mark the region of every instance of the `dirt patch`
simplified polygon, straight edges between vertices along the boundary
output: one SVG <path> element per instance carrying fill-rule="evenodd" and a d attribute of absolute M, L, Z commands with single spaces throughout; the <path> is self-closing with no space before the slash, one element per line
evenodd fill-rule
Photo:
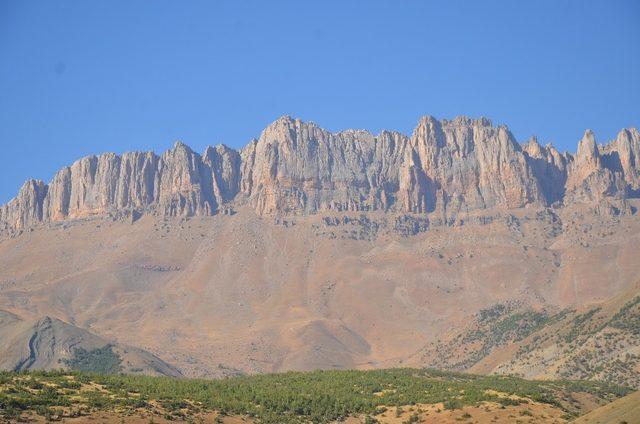
<path fill-rule="evenodd" d="M 484 402 L 477 406 L 466 406 L 460 409 L 450 410 L 445 409 L 442 403 L 430 405 L 422 404 L 400 407 L 389 407 L 385 412 L 372 416 L 382 424 L 399 424 L 412 422 L 419 423 L 431 423 L 436 424 L 449 423 L 454 424 L 469 423 L 564 423 L 568 420 L 564 418 L 565 412 L 551 405 L 532 402 L 525 404 L 506 406 L 491 402 Z M 365 422 L 366 417 L 350 417 L 345 422 L 353 424 Z"/>

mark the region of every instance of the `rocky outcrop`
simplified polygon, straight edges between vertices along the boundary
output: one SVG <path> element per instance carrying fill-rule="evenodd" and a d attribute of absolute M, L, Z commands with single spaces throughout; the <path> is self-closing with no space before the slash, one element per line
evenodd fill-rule
<path fill-rule="evenodd" d="M 209 215 L 216 209 L 217 205 L 212 195 L 212 176 L 209 168 L 202 162 L 202 158 L 181 142 L 177 142 L 173 148 L 162 155 L 159 168 L 160 178 L 158 201 L 160 212 L 166 215 L 175 216 Z"/>
<path fill-rule="evenodd" d="M 312 123 L 307 123 L 284 116 L 265 129 L 258 140 L 250 144 L 243 152 L 243 173 L 241 186 L 244 194 L 250 198 L 260 214 L 303 212 L 314 212 L 319 210 L 358 211 L 385 209 L 390 206 L 389 196 L 393 196 L 398 189 L 398 168 L 403 160 L 403 154 L 407 144 L 407 138 L 399 133 L 384 132 L 375 138 L 370 132 L 350 130 L 333 134 Z"/>
<path fill-rule="evenodd" d="M 52 222 L 107 214 L 151 211 L 171 216 L 209 215 L 215 213 L 220 205 L 233 199 L 239 191 L 240 177 L 240 153 L 225 146 L 209 147 L 202 157 L 178 141 L 173 148 L 160 157 L 152 152 L 129 152 L 121 156 L 110 153 L 83 158 L 57 172 L 48 186 L 40 181 L 31 180 L 25 183 L 16 197 L 0 209 L 0 223 L 6 228 L 23 228 L 39 222 Z"/>
<path fill-rule="evenodd" d="M 496 207 L 517 208 L 530 204 L 544 204 L 545 200 L 541 192 L 538 181 L 533 175 L 520 146 L 505 126 L 493 127 L 488 119 L 471 119 L 462 117 L 449 121 L 439 121 L 431 117 L 426 117 L 421 119 L 410 140 L 411 153 L 424 173 L 426 183 L 436 185 L 432 191 L 435 197 L 427 201 L 427 205 L 434 205 L 430 209 L 438 208 L 446 215 L 463 211 Z"/>
<path fill-rule="evenodd" d="M 441 121 L 429 116 L 422 117 L 411 136 L 385 131 L 377 135 L 359 129 L 331 133 L 314 124 L 284 116 L 268 126 L 258 138 L 239 151 L 224 146 L 210 147 L 201 155 L 180 142 L 160 156 L 150 152 L 135 152 L 118 155 L 111 153 L 86 157 L 59 171 L 48 185 L 34 179 L 26 182 L 16 197 L 0 209 L 0 226 L 18 229 L 39 223 L 81 218 L 95 215 L 150 212 L 170 216 L 212 215 L 220 211 L 226 203 L 238 201 L 248 202 L 262 215 L 302 214 L 323 211 L 367 211 L 378 210 L 417 214 L 434 213 L 447 220 L 473 210 L 558 205 L 577 202 L 599 202 L 607 198 L 636 197 L 640 195 L 640 135 L 636 129 L 623 129 L 614 141 L 604 146 L 598 146 L 592 132 L 587 131 L 579 144 L 576 155 L 562 154 L 550 145 L 542 147 L 535 138 L 521 146 L 505 126 L 493 126 L 489 120 L 462 117 Z"/>
<path fill-rule="evenodd" d="M 158 164 L 160 159 L 153 153 L 130 152 L 120 156 L 110 153 L 82 158 L 69 167 L 65 167 L 56 174 L 49 186 L 48 194 L 43 207 L 43 220 L 48 221 L 56 221 L 107 213 L 117 210 L 143 210 L 153 203 L 157 197 L 159 182 Z"/>
<path fill-rule="evenodd" d="M 603 148 L 604 165 L 615 172 L 621 173 L 626 189 L 626 195 L 630 197 L 638 197 L 640 193 L 640 132 L 634 128 L 621 130 L 615 140 L 611 143 Z"/>
<path fill-rule="evenodd" d="M 549 206 L 562 201 L 565 193 L 565 186 L 567 178 L 567 164 L 569 160 L 569 155 L 558 152 L 555 147 L 549 144 L 543 147 L 538 142 L 537 137 L 532 137 L 527 144 L 523 145 L 523 150 L 526 154 L 527 160 L 533 174 L 537 180 L 546 202 Z"/>
<path fill-rule="evenodd" d="M 241 178 L 241 158 L 238 152 L 224 145 L 219 145 L 214 148 L 208 147 L 203 156 L 204 163 L 208 168 L 212 176 L 212 184 L 213 196 L 217 204 L 222 204 L 230 201 L 234 199 L 239 190 Z"/>
<path fill-rule="evenodd" d="M 611 167 L 610 161 L 602 155 L 600 148 L 596 143 L 593 131 L 587 130 L 578 145 L 578 149 L 574 160 L 570 163 L 566 185 L 566 196 L 565 201 L 573 203 L 580 202 L 599 201 L 607 197 L 624 197 L 625 191 L 623 175 L 616 169 Z"/>
<path fill-rule="evenodd" d="M 4 227 L 11 228 L 22 228 L 32 223 L 43 221 L 43 206 L 47 193 L 48 188 L 41 180 L 27 180 L 20 189 L 18 195 L 10 202 L 0 208 L 0 228 Z"/>
<path fill-rule="evenodd" d="M 383 209 L 419 213 L 451 209 L 455 212 L 501 206 L 510 208 L 523 206 L 530 203 L 547 203 L 519 145 L 505 127 L 494 128 L 487 119 L 474 120 L 463 118 L 440 122 L 431 117 L 422 118 L 410 139 L 398 133 L 383 132 L 377 137 L 365 131 L 348 131 L 332 134 L 312 124 L 285 117 L 278 120 L 264 131 L 259 139 L 247 148 L 245 169 L 242 186 L 253 201 L 258 212 L 264 214 L 327 210 L 343 210 L 362 211 Z"/>

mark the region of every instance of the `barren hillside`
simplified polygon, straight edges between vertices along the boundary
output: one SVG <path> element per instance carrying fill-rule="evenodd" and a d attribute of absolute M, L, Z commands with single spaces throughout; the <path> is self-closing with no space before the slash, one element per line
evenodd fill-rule
<path fill-rule="evenodd" d="M 581 139 L 576 156 L 530 141 L 521 146 L 504 126 L 495 127 L 486 119 L 457 118 L 449 122 L 423 117 L 411 137 L 388 131 L 375 136 L 364 131 L 327 132 L 316 125 L 282 117 L 239 152 L 219 145 L 199 155 L 180 143 L 160 156 L 150 153 L 107 154 L 85 158 L 60 171 L 50 183 L 27 181 L 16 198 L 0 209 L 0 308 L 30 321 L 50 316 L 112 341 L 144 349 L 191 377 L 294 370 L 436 365 L 490 372 L 517 372 L 536 377 L 563 376 L 559 367 L 541 366 L 544 354 L 535 345 L 527 358 L 505 345 L 516 339 L 523 349 L 552 318 L 566 335 L 578 316 L 597 309 L 603 323 L 636 297 L 640 255 L 639 184 L 640 136 L 636 129 L 622 130 L 615 141 L 599 146 L 590 131 Z M 476 338 L 482 353 L 463 352 L 478 346 L 450 343 L 485 311 L 497 311 L 507 317 L 519 313 L 515 334 L 486 325 L 496 336 Z M 610 348 L 637 359 L 638 339 L 630 336 Z M 603 379 L 607 372 L 596 371 L 578 375 L 573 371 L 568 376 Z M 445 347 L 445 361 L 426 353 L 433 346 Z M 615 362 L 594 365 L 609 371 Z M 604 327 L 591 344 L 610 332 Z M 580 336 L 591 330 L 580 326 Z M 637 379 L 622 381 L 637 386 Z M 639 313 L 632 307 L 631 319 Z"/>

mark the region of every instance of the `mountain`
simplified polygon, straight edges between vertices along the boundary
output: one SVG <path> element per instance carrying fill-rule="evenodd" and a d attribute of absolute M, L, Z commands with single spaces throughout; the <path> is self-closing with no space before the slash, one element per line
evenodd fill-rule
<path fill-rule="evenodd" d="M 151 212 L 165 216 L 209 216 L 224 210 L 224 205 L 246 199 L 260 215 L 311 213 L 326 211 L 385 211 L 423 213 L 434 212 L 443 219 L 454 219 L 471 211 L 496 207 L 515 208 L 636 197 L 640 194 L 640 133 L 635 129 L 622 129 L 615 141 L 603 146 L 597 146 L 592 132 L 587 131 L 579 144 L 576 156 L 561 154 L 552 146 L 541 147 L 534 138 L 522 147 L 505 126 L 494 127 L 489 120 L 462 117 L 441 121 L 428 116 L 421 119 L 410 137 L 394 132 L 384 131 L 375 137 L 370 132 L 349 130 L 333 134 L 313 124 L 283 116 L 265 129 L 259 137 L 238 152 L 225 146 L 208 147 L 201 156 L 180 142 L 160 156 L 150 152 L 126 153 L 120 156 L 111 153 L 86 157 L 60 170 L 49 184 L 34 180 L 26 181 L 17 197 L 0 209 L 0 221 L 6 229 L 20 229 L 42 222 L 52 222 L 98 215 Z"/>
<path fill-rule="evenodd" d="M 24 320 L 13 314 L 0 310 L 0 337 L 3 341 L 0 347 L 0 369 L 23 371 L 38 369 L 50 370 L 57 369 L 71 369 L 89 371 L 143 373 L 153 375 L 180 376 L 180 372 L 153 355 L 137 348 L 110 343 L 106 340 L 87 331 L 57 319 L 48 317 L 33 321 Z"/>
<path fill-rule="evenodd" d="M 410 137 L 386 130 L 377 135 L 356 129 L 333 133 L 309 123 L 283 116 L 238 152 L 225 146 L 209 147 L 201 156 L 180 142 L 160 156 L 153 153 L 106 154 L 84 158 L 59 171 L 50 183 L 27 181 L 16 198 L 0 208 L 0 308 L 35 322 L 45 316 L 64 321 L 113 343 L 136 347 L 157 356 L 187 376 L 214 376 L 297 370 L 435 365 L 491 373 L 518 373 L 538 377 L 564 377 L 556 366 L 573 357 L 558 350 L 559 335 L 526 358 L 508 347 L 557 330 L 561 336 L 571 333 L 576 317 L 600 307 L 597 318 L 605 323 L 634 298 L 640 261 L 639 176 L 640 133 L 634 129 L 622 130 L 615 140 L 600 146 L 588 130 L 580 141 L 576 154 L 560 153 L 552 145 L 541 146 L 535 138 L 520 145 L 505 126 L 494 127 L 487 119 L 456 118 L 450 121 L 423 117 Z M 610 374 L 637 388 L 637 372 L 611 373 L 627 355 L 638 355 L 638 340 L 630 331 L 618 329 L 626 342 L 610 345 L 618 355 L 590 365 L 583 378 L 604 379 Z M 592 336 L 600 320 L 579 329 L 583 352 L 614 330 L 606 328 Z M 454 340 L 480 328 L 489 333 L 464 344 Z M 489 310 L 499 314 L 493 320 L 478 322 Z M 567 376 L 583 376 L 575 367 L 566 367 Z M 626 315 L 632 322 L 638 311 L 632 307 Z"/>

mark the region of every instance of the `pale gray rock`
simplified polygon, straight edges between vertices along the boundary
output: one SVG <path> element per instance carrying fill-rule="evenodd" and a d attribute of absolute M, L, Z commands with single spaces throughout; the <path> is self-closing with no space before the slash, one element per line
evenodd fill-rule
<path fill-rule="evenodd" d="M 28 226 L 33 223 L 42 221 L 43 217 L 43 206 L 47 193 L 47 187 L 41 180 L 28 180 L 21 187 L 17 196 L 9 202 L 0 208 L 0 227 L 14 228 L 21 229 Z"/>
<path fill-rule="evenodd" d="M 60 221 L 68 218 L 71 187 L 71 170 L 69 167 L 65 167 L 56 173 L 49 185 L 48 194 L 45 200 L 43 219 L 45 221 Z"/>
<path fill-rule="evenodd" d="M 554 204 L 563 200 L 567 176 L 567 165 L 569 158 L 565 155 L 560 154 L 551 144 L 542 147 L 538 142 L 537 137 L 532 137 L 527 144 L 523 145 L 523 150 L 527 155 L 527 161 L 535 177 L 538 181 L 548 205 Z"/>
<path fill-rule="evenodd" d="M 640 168 L 639 164 L 640 158 L 640 132 L 634 128 L 620 130 L 615 140 L 603 148 L 603 155 L 605 164 L 608 168 L 620 173 L 627 187 L 627 193 L 629 196 L 636 197 L 640 196 Z"/>
<path fill-rule="evenodd" d="M 219 145 L 215 147 L 207 147 L 203 156 L 203 163 L 208 168 L 207 172 L 211 173 L 213 196 L 217 204 L 220 205 L 233 200 L 240 190 L 241 172 L 241 155 L 235 150 L 223 145 Z"/>
<path fill-rule="evenodd" d="M 176 142 L 174 148 L 166 152 L 162 156 L 159 169 L 160 176 L 160 184 L 158 200 L 160 211 L 164 214 L 170 216 L 181 216 L 210 215 L 215 211 L 218 205 L 213 197 L 212 176 L 209 169 L 202 161 L 201 156 L 194 152 L 187 146 L 180 142 Z"/>
<path fill-rule="evenodd" d="M 34 179 L 25 183 L 15 198 L 0 208 L 0 228 L 20 229 L 41 223 L 106 215 L 121 216 L 151 212 L 167 216 L 207 216 L 229 209 L 224 205 L 239 201 L 249 202 L 260 215 L 308 214 L 323 211 L 367 211 L 380 210 L 401 213 L 434 214 L 448 223 L 474 210 L 498 208 L 507 209 L 592 202 L 640 196 L 640 133 L 635 129 L 623 129 L 610 144 L 599 147 L 592 132 L 588 130 L 580 142 L 575 156 L 560 153 L 551 145 L 541 146 L 535 138 L 521 146 L 505 126 L 495 126 L 486 118 L 474 119 L 463 117 L 441 121 L 429 116 L 421 118 L 411 136 L 385 130 L 376 136 L 360 129 L 331 133 L 312 123 L 284 116 L 269 125 L 258 138 L 239 151 L 224 146 L 208 147 L 201 156 L 180 142 L 160 156 L 152 152 L 108 153 L 83 158 L 60 170 L 48 185 Z"/>
<path fill-rule="evenodd" d="M 258 212 L 262 214 L 312 212 L 320 210 L 357 211 L 384 209 L 388 206 L 389 196 L 398 190 L 398 170 L 407 141 L 401 134 L 385 132 L 376 137 L 368 132 L 350 130 L 334 134 L 320 128 L 316 125 L 284 116 L 265 129 L 258 140 L 250 144 L 243 152 L 243 179 L 241 185 L 243 192 L 250 197 Z"/>
<path fill-rule="evenodd" d="M 510 208 L 518 208 L 530 204 L 544 204 L 545 200 L 538 182 L 535 178 L 520 147 L 506 127 L 493 127 L 490 121 L 484 118 L 478 119 L 459 117 L 451 121 L 439 121 L 432 117 L 428 116 L 421 119 L 411 138 L 410 145 L 417 155 L 412 164 L 419 163 L 427 179 L 435 184 L 434 198 L 426 204 L 432 204 L 446 216 L 454 215 L 465 211 L 497 207 Z"/>
<path fill-rule="evenodd" d="M 115 195 L 115 203 L 117 209 L 143 210 L 154 204 L 157 198 L 160 184 L 160 175 L 158 171 L 159 162 L 160 158 L 152 152 L 130 152 L 122 155 L 120 162 L 120 168 Z"/>
<path fill-rule="evenodd" d="M 595 136 L 591 130 L 587 130 L 578 145 L 578 149 L 575 158 L 569 163 L 566 187 L 565 203 L 579 203 L 599 201 L 609 197 L 615 197 L 619 198 L 625 196 L 625 188 L 623 176 L 619 170 L 608 167 L 606 158 L 601 154 L 600 149 L 595 140 Z"/>

